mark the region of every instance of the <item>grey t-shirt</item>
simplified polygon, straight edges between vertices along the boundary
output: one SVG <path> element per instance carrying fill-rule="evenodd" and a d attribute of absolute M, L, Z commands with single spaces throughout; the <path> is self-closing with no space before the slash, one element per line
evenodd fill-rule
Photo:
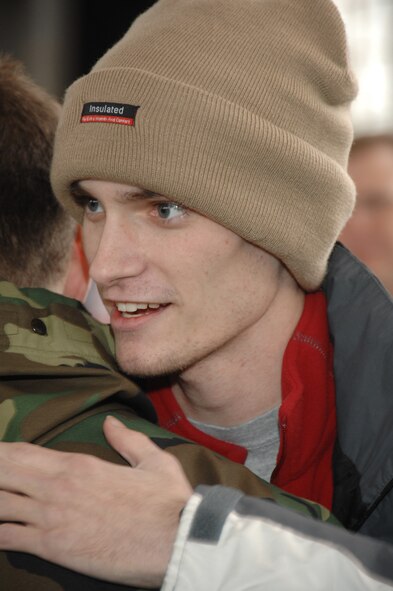
<path fill-rule="evenodd" d="M 252 472 L 270 482 L 271 475 L 275 467 L 280 443 L 280 437 L 278 423 L 278 406 L 268 412 L 245 423 L 238 425 L 227 427 L 218 426 L 204 423 L 188 418 L 189 422 L 201 431 L 218 439 L 232 443 L 246 448 L 248 452 L 247 458 L 245 464 Z"/>

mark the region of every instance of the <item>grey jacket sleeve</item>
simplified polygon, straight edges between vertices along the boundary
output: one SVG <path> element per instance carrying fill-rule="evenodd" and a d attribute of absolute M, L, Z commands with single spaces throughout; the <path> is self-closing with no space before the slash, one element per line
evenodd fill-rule
<path fill-rule="evenodd" d="M 335 589 L 381 591 L 393 588 L 393 547 L 362 535 L 351 533 L 341 528 L 305 517 L 268 501 L 246 496 L 236 490 L 220 486 L 198 488 L 183 512 L 172 556 L 161 591 L 259 591 L 266 588 L 270 591 L 303 591 L 307 589 L 322 591 Z"/>

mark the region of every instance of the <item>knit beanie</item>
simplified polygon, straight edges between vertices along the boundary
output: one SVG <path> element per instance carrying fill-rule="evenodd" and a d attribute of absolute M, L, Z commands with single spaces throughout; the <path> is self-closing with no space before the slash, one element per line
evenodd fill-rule
<path fill-rule="evenodd" d="M 52 179 L 55 194 L 76 219 L 81 220 L 82 211 L 72 200 L 70 186 L 75 180 L 100 179 L 137 186 L 163 195 L 210 218 L 280 259 L 305 290 L 316 290 L 324 276 L 328 257 L 337 237 L 351 213 L 354 202 L 354 187 L 345 170 L 353 133 L 349 110 L 357 88 L 348 61 L 345 31 L 339 12 L 331 0 L 161 0 L 137 19 L 122 39 L 99 60 L 90 73 L 75 82 L 66 93 L 64 108 L 55 143 Z"/>

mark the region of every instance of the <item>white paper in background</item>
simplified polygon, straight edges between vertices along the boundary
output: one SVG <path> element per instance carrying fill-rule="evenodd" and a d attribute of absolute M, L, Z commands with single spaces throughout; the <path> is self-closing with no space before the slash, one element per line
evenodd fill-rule
<path fill-rule="evenodd" d="M 95 282 L 91 281 L 89 289 L 85 300 L 84 305 L 88 311 L 92 314 L 92 316 L 101 322 L 108 324 L 110 321 L 108 313 L 105 308 L 101 299 L 98 291 Z"/>

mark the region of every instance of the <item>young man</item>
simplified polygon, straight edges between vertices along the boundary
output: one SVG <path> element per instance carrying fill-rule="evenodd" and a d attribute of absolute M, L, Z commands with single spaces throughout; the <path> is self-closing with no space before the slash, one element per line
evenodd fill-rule
<path fill-rule="evenodd" d="M 388 135 L 365 136 L 357 139 L 351 149 L 348 171 L 354 181 L 357 192 L 357 200 L 355 212 L 346 225 L 340 237 L 343 243 L 371 269 L 390 293 L 393 293 L 393 135 Z"/>
<path fill-rule="evenodd" d="M 246 0 L 160 0 L 94 68 L 69 89 L 57 137 L 53 169 L 53 186 L 60 201 L 84 224 L 85 245 L 92 273 L 111 316 L 118 361 L 127 372 L 156 381 L 148 392 L 162 424 L 244 462 L 248 455 L 250 467 L 291 492 L 331 504 L 347 526 L 381 538 L 392 539 L 390 456 L 393 442 L 389 423 L 391 364 L 378 365 L 391 344 L 374 338 L 392 307 L 384 300 L 373 323 L 369 322 L 367 296 L 383 297 L 364 269 L 343 249 L 334 250 L 326 282 L 332 342 L 329 337 L 325 297 L 319 289 L 336 239 L 352 210 L 355 192 L 345 169 L 352 134 L 348 108 L 357 91 L 347 60 L 345 33 L 339 13 L 330 0 Z M 0 446 L 1 487 L 7 492 L 0 518 L 10 522 L 0 527 L 0 546 L 31 552 L 82 572 L 125 584 L 160 585 L 166 590 L 281 588 L 387 588 L 377 576 L 392 578 L 390 546 L 298 518 L 263 501 L 243 497 L 239 491 L 218 487 L 199 489 L 192 495 L 182 471 L 150 443 L 108 418 L 104 430 L 114 446 L 136 469 L 106 465 L 37 449 Z M 368 351 L 359 335 L 374 344 Z M 274 428 L 278 413 L 280 433 Z M 335 393 L 338 422 L 335 426 Z M 157 385 L 157 377 L 169 383 Z"/>
<path fill-rule="evenodd" d="M 20 63 L 4 56 L 0 61 L 0 151 L 2 155 L 0 179 L 0 346 L 0 440 L 5 442 L 26 441 L 62 451 L 85 453 L 116 463 L 126 463 L 102 438 L 102 424 L 108 412 L 120 418 L 128 426 L 148 434 L 162 448 L 170 447 L 170 453 L 183 462 L 188 480 L 193 484 L 229 484 L 258 496 L 267 496 L 278 503 L 294 507 L 306 514 L 315 514 L 323 520 L 330 520 L 328 512 L 311 503 L 307 504 L 281 494 L 239 465 L 228 461 L 196 445 L 192 445 L 155 425 L 151 404 L 139 395 L 139 388 L 120 373 L 113 357 L 113 340 L 108 327 L 99 325 L 78 302 L 60 294 L 84 298 L 88 280 L 82 252 L 77 240 L 76 224 L 55 199 L 50 185 L 49 172 L 54 136 L 60 110 L 59 105 L 45 92 L 28 78 Z M 40 591 L 71 588 L 75 591 L 91 586 L 109 590 L 119 586 L 91 579 L 26 554 L 0 552 L 1 584 L 7 589 L 36 589 Z"/>

